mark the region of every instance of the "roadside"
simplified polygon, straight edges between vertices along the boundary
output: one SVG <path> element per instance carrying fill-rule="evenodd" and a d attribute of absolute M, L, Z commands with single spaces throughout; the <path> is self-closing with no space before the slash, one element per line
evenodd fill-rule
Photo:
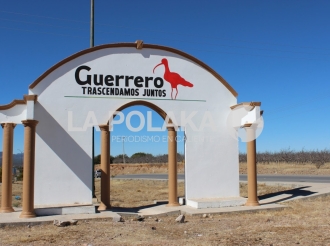
<path fill-rule="evenodd" d="M 270 163 L 266 164 L 260 163 L 257 164 L 257 170 L 258 174 L 267 174 L 300 175 L 330 175 L 330 163 L 326 163 L 318 168 L 313 164 L 301 164 L 280 162 L 278 163 Z M 167 163 L 162 163 L 148 164 L 110 164 L 110 171 L 112 176 L 127 174 L 157 173 L 167 173 Z M 239 174 L 247 174 L 247 167 L 246 163 L 240 163 L 239 168 Z M 179 161 L 178 166 L 178 173 L 184 173 L 184 163 Z M 95 169 L 99 169 L 99 165 L 95 165 Z"/>
<path fill-rule="evenodd" d="M 330 175 L 330 163 L 327 163 L 323 165 L 318 168 L 315 164 L 305 164 L 287 163 L 281 162 L 279 163 L 271 163 L 267 164 L 259 163 L 257 165 L 257 173 L 260 174 L 273 174 L 294 175 Z M 245 163 L 240 163 L 239 168 L 240 166 L 240 174 L 246 174 L 247 172 L 247 164 Z"/>

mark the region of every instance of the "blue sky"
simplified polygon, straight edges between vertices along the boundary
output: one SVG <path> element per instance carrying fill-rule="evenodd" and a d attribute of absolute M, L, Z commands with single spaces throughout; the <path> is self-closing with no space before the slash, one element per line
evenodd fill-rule
<path fill-rule="evenodd" d="M 329 109 L 330 49 L 330 1 L 283 0 L 271 1 L 186 1 L 107 1 L 95 0 L 95 45 L 120 42 L 133 42 L 140 38 L 146 43 L 158 44 L 176 48 L 192 55 L 206 63 L 226 79 L 239 94 L 238 102 L 261 101 L 265 123 L 264 131 L 257 141 L 258 151 L 276 151 L 284 148 L 299 149 L 322 149 L 330 147 Z M 51 66 L 74 53 L 89 47 L 89 33 L 90 1 L 43 1 L 39 0 L 27 1 L 12 0 L 8 1 L 0 0 L 0 27 L 1 31 L 0 46 L 0 104 L 6 104 L 27 94 L 29 85 Z M 131 146 L 127 143 L 125 148 L 128 155 L 141 151 L 159 154 L 168 152 L 165 144 L 159 145 Z M 14 153 L 23 150 L 23 126 L 16 126 Z M 112 153 L 116 155 L 121 153 L 121 144 L 113 144 Z M 126 129 L 118 130 L 118 134 L 131 135 Z M 240 150 L 245 152 L 245 143 L 240 143 Z M 183 153 L 183 144 L 178 150 Z"/>

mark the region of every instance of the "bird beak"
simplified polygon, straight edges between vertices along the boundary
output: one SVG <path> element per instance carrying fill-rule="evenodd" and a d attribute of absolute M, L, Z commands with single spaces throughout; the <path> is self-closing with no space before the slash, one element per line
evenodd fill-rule
<path fill-rule="evenodd" d="M 153 70 L 153 74 L 154 72 L 154 70 L 159 66 L 164 64 L 161 63 L 157 65 L 156 65 Z"/>

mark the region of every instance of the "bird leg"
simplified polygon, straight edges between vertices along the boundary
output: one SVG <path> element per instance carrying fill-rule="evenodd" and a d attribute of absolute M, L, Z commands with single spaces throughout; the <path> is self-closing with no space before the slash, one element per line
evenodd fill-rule
<path fill-rule="evenodd" d="M 176 91 L 175 98 L 176 99 L 178 93 L 178 89 L 176 87 Z"/>

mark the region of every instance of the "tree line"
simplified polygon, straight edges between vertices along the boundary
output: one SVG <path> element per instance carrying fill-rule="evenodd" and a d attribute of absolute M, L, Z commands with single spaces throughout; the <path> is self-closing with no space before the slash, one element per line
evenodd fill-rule
<path fill-rule="evenodd" d="M 330 161 L 330 149 L 318 150 L 311 150 L 307 151 L 303 149 L 299 151 L 296 151 L 288 148 L 275 152 L 268 151 L 262 152 L 257 152 L 257 163 L 265 164 L 274 163 L 284 163 L 307 164 L 314 164 L 318 168 Z M 138 152 L 129 157 L 130 156 L 124 155 L 120 155 L 114 156 L 110 156 L 110 163 L 123 163 L 125 158 L 125 163 L 166 163 L 168 160 L 168 154 L 159 155 L 155 156 L 151 154 L 142 152 Z M 247 162 L 247 158 L 246 153 L 239 153 L 239 162 L 242 163 Z M 184 155 L 178 153 L 177 158 L 178 162 L 184 162 Z M 100 164 L 100 154 L 94 158 L 94 164 Z"/>
<path fill-rule="evenodd" d="M 124 163 L 124 159 L 126 164 L 127 163 L 166 163 L 168 160 L 168 156 L 167 154 L 157 155 L 155 156 L 151 154 L 142 152 L 138 152 L 129 157 L 125 153 L 124 157 L 122 154 L 115 156 L 111 156 L 110 154 L 110 163 L 115 163 L 113 164 L 120 163 Z M 100 164 L 101 160 L 101 156 L 97 154 L 94 159 L 94 164 Z M 177 153 L 177 161 L 179 162 L 183 162 L 184 160 L 184 155 L 179 153 Z"/>
<path fill-rule="evenodd" d="M 330 150 L 326 149 L 322 150 L 311 150 L 307 151 L 303 149 L 299 151 L 295 151 L 289 148 L 287 149 L 283 149 L 277 152 L 272 152 L 268 151 L 262 152 L 258 152 L 256 158 L 258 163 L 268 164 L 271 163 L 278 163 L 282 162 L 286 163 L 305 164 L 314 164 L 318 168 L 319 168 L 326 163 L 330 161 Z M 246 162 L 247 158 L 246 153 L 239 153 L 239 162 Z"/>

